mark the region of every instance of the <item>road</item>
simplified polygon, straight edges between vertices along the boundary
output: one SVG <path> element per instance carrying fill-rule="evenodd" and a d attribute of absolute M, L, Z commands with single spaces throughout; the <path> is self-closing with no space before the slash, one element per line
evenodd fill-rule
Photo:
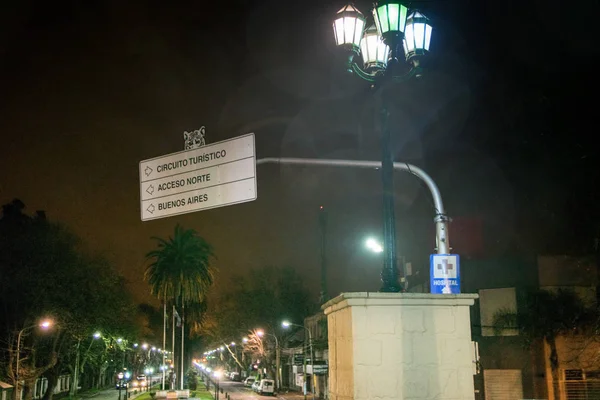
<path fill-rule="evenodd" d="M 119 400 L 119 390 L 113 388 L 108 389 L 100 391 L 89 397 L 87 396 L 83 399 L 96 400 Z M 125 391 L 124 388 L 121 392 L 121 400 L 125 400 Z M 131 394 L 130 395 L 130 400 L 132 400 L 136 397 L 133 393 L 133 390 L 130 390 Z"/>
<path fill-rule="evenodd" d="M 249 388 L 245 388 L 241 382 L 235 382 L 227 380 L 220 381 L 220 388 L 223 389 L 223 393 L 219 395 L 219 400 L 226 400 L 225 393 L 229 394 L 231 400 L 266 400 L 270 399 L 289 400 L 303 400 L 304 396 L 297 392 L 292 392 L 277 394 L 274 396 L 262 396 L 254 392 Z M 210 387 L 214 397 L 214 386 L 211 384 Z M 308 400 L 312 400 L 312 397 L 308 396 Z"/>

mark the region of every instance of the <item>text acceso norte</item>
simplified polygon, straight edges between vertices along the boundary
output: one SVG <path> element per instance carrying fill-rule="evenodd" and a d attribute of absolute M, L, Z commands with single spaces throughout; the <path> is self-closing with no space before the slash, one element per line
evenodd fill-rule
<path fill-rule="evenodd" d="M 185 186 L 186 185 L 193 185 L 198 183 L 211 182 L 211 177 L 210 173 L 207 174 L 203 174 L 187 178 L 188 179 L 180 179 L 162 183 L 157 185 L 159 191 L 169 190 Z"/>
<path fill-rule="evenodd" d="M 197 156 L 179 160 L 159 165 L 156 168 L 157 172 L 161 172 L 174 170 L 188 166 L 223 158 L 226 156 L 226 150 L 223 149 L 219 151 L 207 153 L 202 154 Z"/>

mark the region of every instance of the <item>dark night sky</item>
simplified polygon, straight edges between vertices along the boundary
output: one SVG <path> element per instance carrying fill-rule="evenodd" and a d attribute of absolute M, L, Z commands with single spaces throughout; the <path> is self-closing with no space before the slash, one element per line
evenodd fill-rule
<path fill-rule="evenodd" d="M 378 142 L 364 83 L 348 81 L 336 56 L 331 28 L 332 15 L 345 3 L 329 1 L 288 2 L 237 0 L 228 2 L 100 1 L 23 1 L 1 6 L 0 19 L 0 204 L 20 197 L 29 212 L 44 208 L 51 219 L 66 222 L 94 249 L 107 255 L 127 277 L 138 300 L 149 301 L 148 286 L 142 281 L 145 253 L 154 246 L 149 236 L 166 236 L 177 222 L 196 229 L 216 247 L 221 278 L 266 264 L 295 266 L 306 278 L 311 290 L 318 292 L 317 208 L 322 203 L 329 209 L 330 284 L 332 291 L 378 290 L 380 259 L 363 248 L 364 237 L 380 234 L 380 193 L 378 172 L 267 166 L 258 167 L 258 198 L 256 202 L 142 223 L 139 216 L 138 162 L 183 149 L 182 131 L 206 126 L 208 143 L 255 131 L 258 157 L 273 156 L 378 159 Z M 557 1 L 440 1 L 416 3 L 432 17 L 435 27 L 428 79 L 398 88 L 394 119 L 395 157 L 426 169 L 440 186 L 450 216 L 479 218 L 484 221 L 486 253 L 493 256 L 512 251 L 557 253 L 588 251 L 600 224 L 598 205 L 598 162 L 595 75 L 598 58 L 598 2 L 579 0 L 565 5 Z M 423 263 L 432 248 L 432 209 L 429 195 L 411 176 L 396 175 L 398 235 L 402 253 Z M 370 2 L 355 3 L 367 14 Z"/>

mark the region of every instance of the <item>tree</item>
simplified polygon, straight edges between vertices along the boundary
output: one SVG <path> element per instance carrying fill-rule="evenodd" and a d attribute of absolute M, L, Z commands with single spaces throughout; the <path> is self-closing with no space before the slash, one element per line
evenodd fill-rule
<path fill-rule="evenodd" d="M 559 392 L 559 354 L 557 348 L 556 341 L 559 336 L 580 335 L 590 332 L 597 322 L 595 307 L 587 306 L 577 294 L 571 290 L 561 289 L 554 291 L 540 289 L 525 294 L 523 304 L 516 313 L 512 310 L 501 310 L 494 315 L 494 330 L 499 332 L 505 329 L 517 329 L 524 340 L 524 345 L 528 347 L 533 343 L 540 340 L 546 343 L 549 349 L 549 362 L 552 373 L 552 386 L 555 397 Z"/>
<path fill-rule="evenodd" d="M 233 341 L 239 342 L 240 336 L 245 335 L 249 339 L 245 349 L 257 356 L 264 357 L 269 367 L 273 366 L 275 351 L 270 351 L 265 342 L 275 345 L 269 335 L 277 335 L 279 343 L 283 343 L 283 336 L 290 334 L 281 328 L 282 321 L 288 320 L 301 324 L 305 317 L 315 312 L 317 308 L 304 284 L 302 279 L 293 268 L 268 266 L 258 269 L 251 269 L 246 277 L 234 276 L 230 286 L 231 290 L 220 298 L 218 302 L 211 304 L 205 327 L 210 328 L 206 333 L 212 337 L 212 341 L 218 346 Z M 268 334 L 261 338 L 255 334 L 258 328 L 264 329 Z"/>
<path fill-rule="evenodd" d="M 93 256 L 82 250 L 79 238 L 63 225 L 48 221 L 43 212 L 39 212 L 33 217 L 23 214 L 24 204 L 17 200 L 13 202 L 2 207 L 3 213 L 0 219 L 0 324 L 5 330 L 0 333 L 0 337 L 10 346 L 2 352 L 0 360 L 13 384 L 16 377 L 15 371 L 16 339 L 20 330 L 35 324 L 44 317 L 51 317 L 54 321 L 53 328 L 44 335 L 28 334 L 22 337 L 20 348 L 19 376 L 24 382 L 24 398 L 31 398 L 31 387 L 42 374 L 48 378 L 48 388 L 45 397 L 50 399 L 59 374 L 74 369 L 74 361 L 80 353 L 77 345 L 89 337 L 97 330 L 135 333 L 135 328 L 129 321 L 134 306 L 124 288 L 123 280 L 102 257 Z M 80 369 L 85 366 L 85 360 L 80 365 Z"/>
<path fill-rule="evenodd" d="M 246 331 L 261 327 L 267 329 L 272 333 L 281 331 L 281 322 L 286 319 L 299 323 L 306 317 L 316 311 L 316 304 L 311 300 L 311 296 L 304 284 L 303 280 L 293 268 L 268 266 L 258 269 L 251 269 L 246 277 L 236 276 L 232 278 L 231 288 L 210 311 L 213 316 L 218 315 L 217 326 L 212 334 L 219 337 L 237 337 L 240 330 Z"/>
<path fill-rule="evenodd" d="M 146 258 L 149 262 L 145 272 L 145 278 L 151 286 L 151 293 L 161 300 L 164 306 L 171 304 L 175 306 L 180 306 L 182 311 L 182 321 L 185 321 L 185 307 L 190 306 L 195 312 L 205 300 L 208 289 L 212 285 L 214 277 L 214 268 L 211 263 L 215 257 L 212 246 L 193 229 L 184 229 L 180 225 L 176 225 L 173 236 L 166 240 L 158 237 L 153 237 L 157 242 L 157 249 L 151 251 L 146 254 Z"/>

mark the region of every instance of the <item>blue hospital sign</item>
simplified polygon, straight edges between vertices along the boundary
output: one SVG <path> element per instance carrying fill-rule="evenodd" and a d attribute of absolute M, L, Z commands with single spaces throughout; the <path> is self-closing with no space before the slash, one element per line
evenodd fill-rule
<path fill-rule="evenodd" d="M 430 292 L 433 294 L 460 294 L 460 273 L 459 256 L 451 254 L 434 254 L 430 256 Z"/>

